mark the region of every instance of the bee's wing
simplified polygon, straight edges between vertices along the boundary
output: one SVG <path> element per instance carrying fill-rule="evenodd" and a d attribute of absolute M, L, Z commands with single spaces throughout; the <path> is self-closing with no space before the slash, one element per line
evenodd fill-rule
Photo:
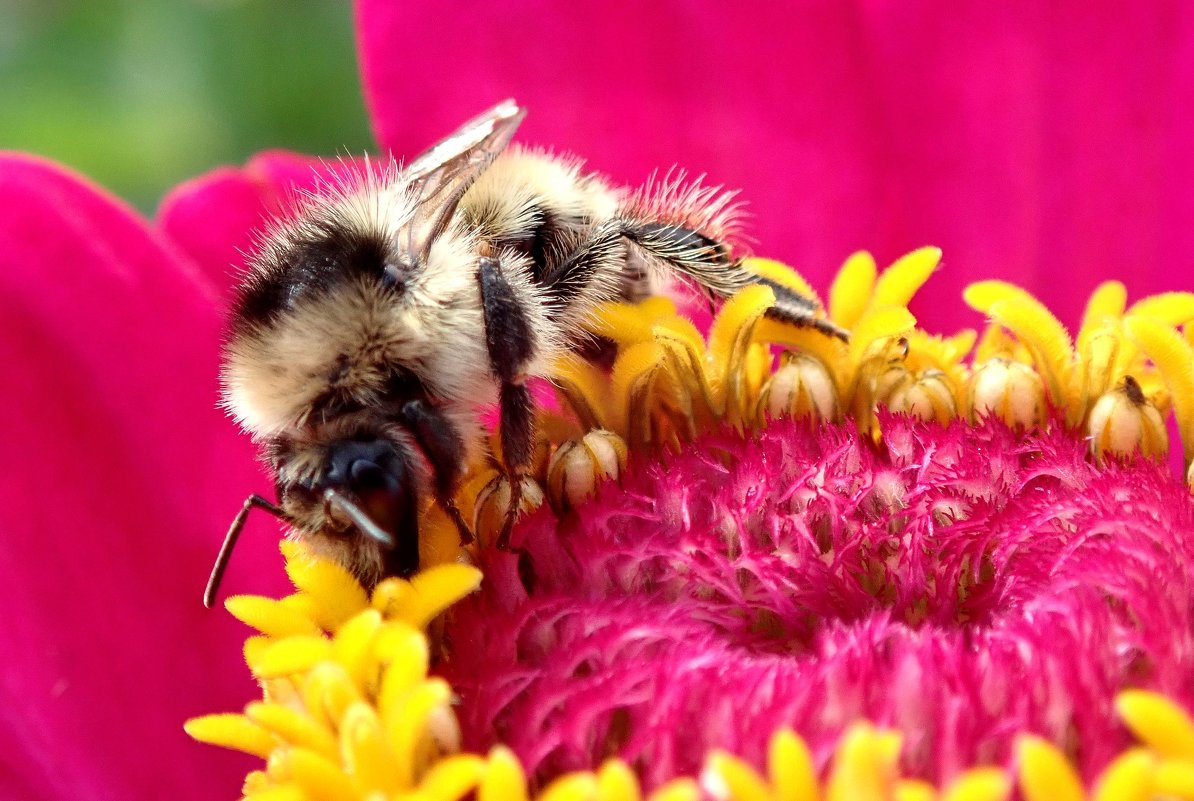
<path fill-rule="evenodd" d="M 426 187 L 437 192 L 460 183 L 471 184 L 507 146 L 526 113 L 513 99 L 507 99 L 465 123 L 451 134 L 425 151 L 408 164 L 401 174 L 409 184 Z"/>
<path fill-rule="evenodd" d="M 403 171 L 401 177 L 409 192 L 417 198 L 416 217 L 410 228 L 412 238 L 411 250 L 426 258 L 432 244 L 448 226 L 464 194 L 507 146 L 526 113 L 514 100 L 507 99 L 473 119 L 414 159 Z"/>

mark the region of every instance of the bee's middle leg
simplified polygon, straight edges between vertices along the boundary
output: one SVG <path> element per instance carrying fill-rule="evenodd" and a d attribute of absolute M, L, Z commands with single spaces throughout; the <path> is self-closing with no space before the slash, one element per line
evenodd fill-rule
<path fill-rule="evenodd" d="M 521 299 L 504 274 L 497 259 L 484 256 L 480 261 L 477 275 L 484 312 L 487 344 L 492 372 L 501 384 L 499 409 L 502 462 L 511 486 L 510 504 L 496 544 L 501 549 L 508 549 L 510 536 L 521 504 L 522 481 L 528 471 L 532 456 L 534 407 L 533 399 L 526 383 L 526 370 L 535 353 L 536 340 Z"/>

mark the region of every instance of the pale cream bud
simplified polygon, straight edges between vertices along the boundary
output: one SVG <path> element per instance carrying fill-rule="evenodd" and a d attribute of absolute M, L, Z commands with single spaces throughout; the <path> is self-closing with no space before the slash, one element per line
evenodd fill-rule
<path fill-rule="evenodd" d="M 945 425 L 957 416 L 957 402 L 951 385 L 943 372 L 936 370 L 926 370 L 917 377 L 897 383 L 890 391 L 885 403 L 890 410 L 894 412 L 907 414 L 927 422 L 935 422 Z"/>
<path fill-rule="evenodd" d="M 559 511 L 566 511 L 580 504 L 594 493 L 601 482 L 620 479 L 626 467 L 627 445 L 621 437 L 607 430 L 597 429 L 589 432 L 580 440 L 571 440 L 562 444 L 552 455 L 547 468 L 547 493 L 553 507 Z"/>
<path fill-rule="evenodd" d="M 1088 430 L 1092 454 L 1100 464 L 1105 455 L 1125 456 L 1138 452 L 1155 459 L 1163 458 L 1168 450 L 1168 438 L 1164 419 L 1154 404 L 1145 397 L 1134 377 L 1126 376 L 1120 386 L 1103 394 L 1096 402 L 1089 416 Z"/>
<path fill-rule="evenodd" d="M 1186 477 L 1188 485 L 1193 493 L 1194 491 L 1194 462 L 1192 462 L 1187 472 L 1187 476 Z"/>
<path fill-rule="evenodd" d="M 489 544 L 495 542 L 504 527 L 507 513 L 511 505 L 511 482 L 505 474 L 499 474 L 486 484 L 478 494 L 476 499 L 473 523 L 473 531 L 482 543 Z M 541 507 L 545 499 L 543 489 L 533 478 L 523 476 L 521 483 L 521 496 L 518 513 L 519 518 Z"/>
<path fill-rule="evenodd" d="M 1028 428 L 1039 424 L 1044 420 L 1045 408 L 1044 384 L 1040 376 L 1029 364 L 1003 358 L 992 358 L 977 366 L 971 376 L 969 384 L 969 402 L 972 418 L 975 422 L 985 416 L 996 416 L 1011 428 Z"/>
<path fill-rule="evenodd" d="M 804 354 L 795 354 L 788 362 L 777 370 L 763 387 L 759 400 L 758 415 L 760 424 L 768 419 L 797 418 L 818 422 L 822 421 L 836 422 L 841 416 L 838 394 L 833 380 L 824 364 L 817 358 Z"/>

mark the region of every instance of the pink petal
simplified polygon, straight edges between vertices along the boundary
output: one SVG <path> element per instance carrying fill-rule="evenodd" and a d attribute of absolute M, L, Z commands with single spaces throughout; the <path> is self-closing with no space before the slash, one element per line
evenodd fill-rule
<path fill-rule="evenodd" d="M 583 0 L 551 10 L 530 1 L 498 4 L 410 3 L 359 0 L 356 13 L 366 97 L 382 147 L 410 155 L 501 97 L 515 96 L 531 110 L 521 140 L 579 153 L 617 179 L 633 183 L 675 163 L 742 191 L 755 216 L 752 228 L 761 253 L 790 261 L 821 286 L 850 251 L 868 247 L 884 262 L 925 243 L 943 246 L 947 263 L 914 308 L 934 329 L 977 324 L 977 316 L 960 308 L 960 287 L 977 278 L 1000 276 L 1038 293 L 1066 322 L 1076 323 L 1086 296 L 1099 279 L 1121 277 L 1134 295 L 1189 286 L 1194 250 L 1194 163 L 1194 14 L 1177 2 L 1092 13 L 1087 2 L 1027 9 L 996 4 L 878 3 L 727 5 L 709 0 L 630 6 Z"/>
<path fill-rule="evenodd" d="M 180 185 L 167 194 L 158 211 L 157 226 L 186 252 L 204 271 L 226 297 L 243 262 L 243 254 L 252 250 L 254 234 L 274 215 L 283 210 L 296 192 L 314 184 L 320 162 L 312 157 L 281 151 L 268 151 L 255 156 L 243 167 L 221 167 Z"/>
<path fill-rule="evenodd" d="M 192 743 L 180 728 L 185 717 L 221 709 L 239 709 L 254 689 L 244 672 L 226 669 L 238 662 L 243 630 L 222 612 L 204 613 L 199 597 L 219 539 L 247 491 L 266 489 L 249 445 L 216 408 L 220 321 L 215 288 L 188 259 L 149 229 L 130 209 L 74 175 L 30 156 L 0 157 L 0 359 L 8 379 L 0 400 L 5 463 L 0 472 L 6 531 L 0 558 L 0 605 L 7 621 L 0 629 L 0 744 L 7 763 L 0 771 L 0 797 L 205 799 L 234 796 L 249 760 Z M 277 586 L 274 525 L 255 520 L 226 584 L 242 591 Z"/>

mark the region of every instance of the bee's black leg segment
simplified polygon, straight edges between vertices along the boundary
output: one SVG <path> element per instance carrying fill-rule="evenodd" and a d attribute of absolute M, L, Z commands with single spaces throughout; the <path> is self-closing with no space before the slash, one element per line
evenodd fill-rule
<path fill-rule="evenodd" d="M 413 399 L 404 404 L 401 411 L 401 418 L 414 437 L 432 467 L 436 501 L 447 513 L 460 534 L 462 545 L 473 541 L 474 536 L 455 503 L 454 497 L 465 455 L 464 442 L 456 428 L 441 410 L 420 399 Z"/>
<path fill-rule="evenodd" d="M 504 550 L 508 548 L 510 536 L 522 501 L 522 483 L 531 460 L 533 445 L 534 402 L 529 388 L 522 382 L 507 382 L 501 386 L 500 415 L 500 426 L 503 464 L 510 482 L 511 495 L 502 529 L 496 542 L 498 548 Z"/>
<path fill-rule="evenodd" d="M 503 466 L 511 485 L 511 499 L 502 530 L 497 540 L 498 548 L 508 548 L 510 534 L 517 516 L 522 494 L 522 482 L 531 460 L 533 444 L 534 402 L 525 380 L 525 369 L 533 357 L 536 343 L 518 295 L 507 279 L 496 259 L 485 257 L 479 261 L 478 276 L 486 325 L 486 336 L 492 372 L 501 383 L 500 408 L 500 431 Z"/>

